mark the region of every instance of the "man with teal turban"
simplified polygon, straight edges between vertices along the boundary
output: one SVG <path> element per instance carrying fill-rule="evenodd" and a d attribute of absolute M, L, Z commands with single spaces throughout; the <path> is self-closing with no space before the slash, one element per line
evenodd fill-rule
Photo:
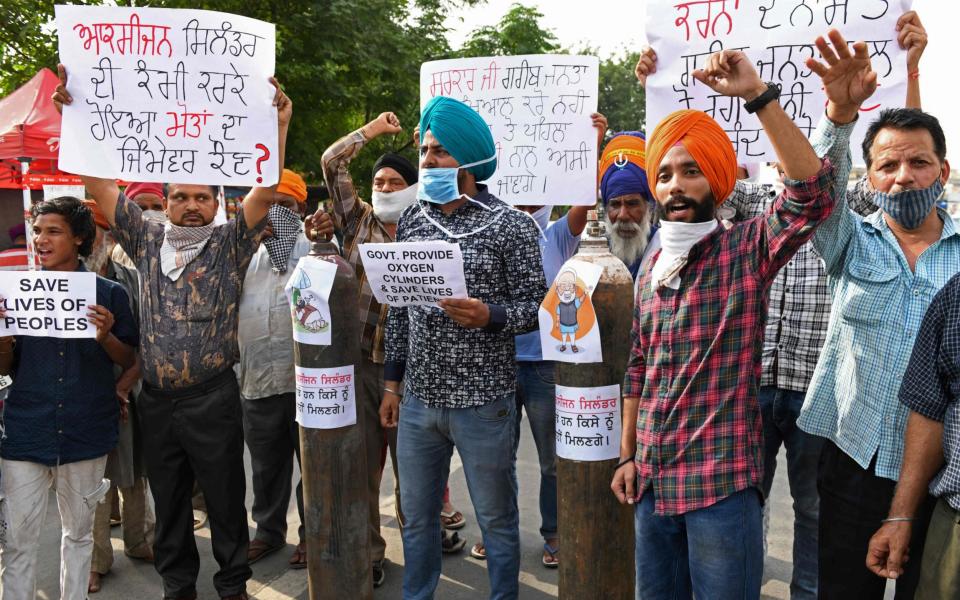
<path fill-rule="evenodd" d="M 496 150 L 490 130 L 482 118 L 464 103 L 440 96 L 430 101 L 422 110 L 418 202 L 405 210 L 399 221 L 396 240 L 415 247 L 421 241 L 444 241 L 460 245 L 468 298 L 451 298 L 439 284 L 437 306 L 391 306 L 387 323 L 384 397 L 379 410 L 383 427 L 396 427 L 399 419 L 397 450 L 404 518 L 403 539 L 405 563 L 403 593 L 405 600 L 433 598 L 441 568 L 440 523 L 441 498 L 454 446 L 460 456 L 485 546 L 492 599 L 517 599 L 520 551 L 514 446 L 516 409 L 515 336 L 537 329 L 539 304 L 547 292 L 539 243 L 540 231 L 531 217 L 495 198 L 480 181 L 491 177 L 496 169 Z M 399 410 L 401 381 L 405 382 L 403 410 Z"/>

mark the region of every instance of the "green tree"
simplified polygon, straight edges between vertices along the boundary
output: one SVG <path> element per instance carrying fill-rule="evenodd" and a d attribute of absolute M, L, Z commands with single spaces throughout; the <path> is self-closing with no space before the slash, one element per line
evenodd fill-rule
<path fill-rule="evenodd" d="M 463 46 L 456 54 L 462 57 L 487 56 L 501 55 L 508 56 L 551 53 L 556 52 L 560 49 L 555 36 L 551 31 L 543 29 L 539 22 L 543 15 L 537 9 L 514 3 L 496 26 L 482 26 L 471 32 Z"/>
<path fill-rule="evenodd" d="M 599 111 L 607 117 L 611 131 L 633 130 L 646 131 L 645 112 L 645 91 L 639 84 L 634 74 L 635 66 L 639 58 L 639 52 L 625 52 L 601 60 L 599 70 Z"/>

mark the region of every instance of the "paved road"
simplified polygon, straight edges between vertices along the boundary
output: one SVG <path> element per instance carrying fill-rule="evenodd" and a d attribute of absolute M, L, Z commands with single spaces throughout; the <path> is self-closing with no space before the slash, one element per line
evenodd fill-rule
<path fill-rule="evenodd" d="M 543 600 L 556 598 L 558 577 L 556 570 L 546 570 L 540 563 L 538 499 L 538 467 L 535 448 L 525 422 L 518 462 L 522 537 L 521 596 L 522 600 Z M 789 598 L 792 537 L 792 511 L 784 467 L 777 472 L 772 501 L 772 515 L 762 597 L 766 600 Z M 306 572 L 287 570 L 287 560 L 296 542 L 296 509 L 292 501 L 288 519 L 291 524 L 287 548 L 253 565 L 254 575 L 247 590 L 258 600 L 306 600 Z M 103 580 L 102 592 L 89 596 L 91 600 L 161 599 L 162 594 L 159 578 L 151 565 L 128 559 L 123 554 L 119 528 L 114 528 L 113 538 L 116 560 L 111 574 Z M 485 564 L 470 557 L 465 550 L 462 555 L 444 557 L 443 573 L 436 597 L 443 600 L 480 600 L 486 597 L 487 581 Z M 387 582 L 375 592 L 375 599 L 399 599 L 403 560 L 401 540 L 393 512 L 393 477 L 389 467 L 383 481 L 381 499 L 382 526 L 388 545 Z M 52 496 L 42 534 L 38 575 L 38 599 L 49 600 L 58 599 L 59 539 L 60 531 L 54 496 Z M 450 480 L 453 503 L 465 514 L 468 524 L 460 533 L 468 539 L 468 547 L 480 538 L 459 463 L 455 454 Z M 209 529 L 205 528 L 196 533 L 202 562 L 198 584 L 199 597 L 203 600 L 216 600 L 217 596 L 211 581 L 216 565 L 210 550 Z M 252 502 L 248 479 L 247 507 Z M 780 464 L 785 465 L 785 456 L 781 453 Z"/>

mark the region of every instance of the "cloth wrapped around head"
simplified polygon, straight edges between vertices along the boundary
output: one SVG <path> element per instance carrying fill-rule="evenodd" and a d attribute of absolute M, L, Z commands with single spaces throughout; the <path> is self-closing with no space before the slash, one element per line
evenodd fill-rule
<path fill-rule="evenodd" d="M 418 169 L 405 157 L 399 154 L 393 152 L 389 152 L 382 155 L 374 164 L 372 172 L 374 178 L 379 170 L 386 167 L 394 169 L 404 180 L 408 186 L 412 185 L 418 181 Z"/>
<path fill-rule="evenodd" d="M 422 110 L 419 126 L 421 139 L 428 130 L 461 166 L 493 158 L 488 162 L 467 168 L 479 182 L 492 176 L 496 169 L 496 150 L 490 128 L 479 114 L 464 103 L 449 97 L 437 96 L 430 100 Z"/>
<path fill-rule="evenodd" d="M 124 192 L 128 199 L 133 200 L 139 195 L 145 193 L 155 195 L 160 198 L 164 198 L 164 192 L 162 183 L 152 182 L 133 182 L 128 185 Z"/>
<path fill-rule="evenodd" d="M 105 230 L 110 230 L 110 226 L 103 212 L 94 200 L 87 199 L 82 201 L 84 206 L 91 210 L 95 224 L 98 227 Z"/>
<path fill-rule="evenodd" d="M 647 172 L 654 175 L 654 183 L 661 163 L 667 152 L 678 143 L 682 144 L 694 159 L 708 180 L 717 205 L 724 202 L 734 189 L 737 172 L 737 159 L 730 140 L 718 123 L 702 111 L 685 109 L 670 114 L 659 123 L 647 143 L 646 166 Z M 655 183 L 649 186 L 652 193 L 656 194 Z"/>
<path fill-rule="evenodd" d="M 613 198 L 633 194 L 642 194 L 648 201 L 652 199 L 646 175 L 646 159 L 645 138 L 642 132 L 627 131 L 616 134 L 607 144 L 601 156 L 598 174 L 600 178 L 600 193 L 604 206 Z"/>
<path fill-rule="evenodd" d="M 305 182 L 301 176 L 292 170 L 284 168 L 279 182 L 275 191 L 294 197 L 298 204 L 305 204 L 307 196 L 307 190 Z"/>

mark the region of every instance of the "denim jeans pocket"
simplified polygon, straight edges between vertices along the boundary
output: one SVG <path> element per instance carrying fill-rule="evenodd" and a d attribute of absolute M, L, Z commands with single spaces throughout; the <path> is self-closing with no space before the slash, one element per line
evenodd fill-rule
<path fill-rule="evenodd" d="M 474 407 L 473 411 L 480 420 L 491 422 L 499 422 L 508 420 L 515 410 L 514 403 L 514 395 L 510 394 L 485 405 Z"/>
<path fill-rule="evenodd" d="M 556 380 L 555 377 L 555 368 L 556 366 L 554 362 L 544 361 L 537 364 L 535 368 L 537 375 L 542 382 L 548 385 L 555 385 Z"/>

